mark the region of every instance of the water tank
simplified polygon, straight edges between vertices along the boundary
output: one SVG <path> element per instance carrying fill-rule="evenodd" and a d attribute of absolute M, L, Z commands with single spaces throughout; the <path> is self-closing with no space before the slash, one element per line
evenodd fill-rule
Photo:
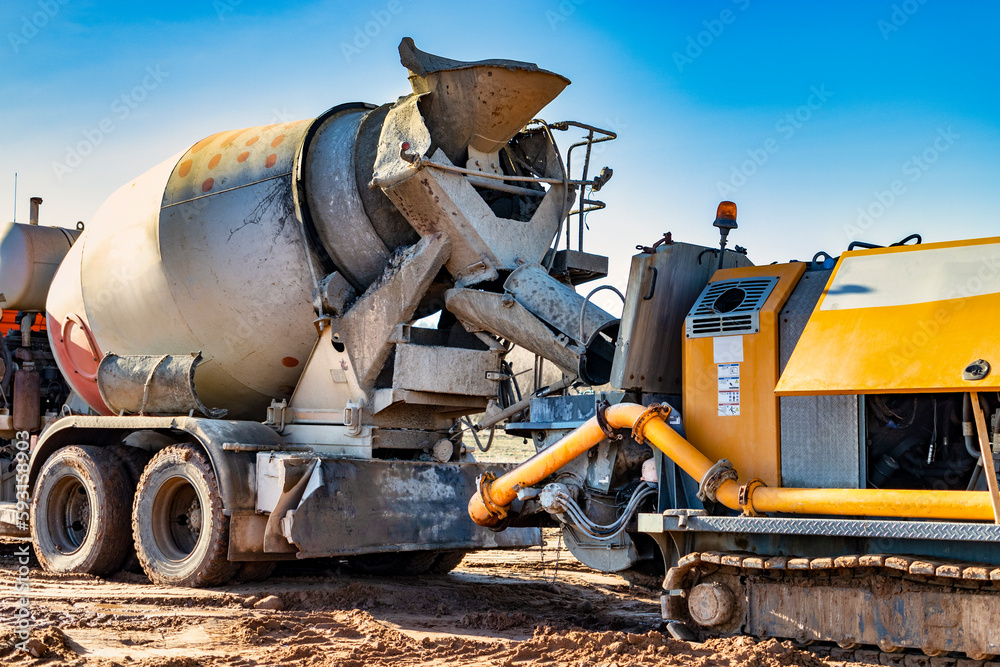
<path fill-rule="evenodd" d="M 51 283 L 59 265 L 80 233 L 76 230 L 11 222 L 0 225 L 0 284 L 3 290 L 0 294 L 0 309 L 41 312 L 45 309 L 46 297 Z"/>

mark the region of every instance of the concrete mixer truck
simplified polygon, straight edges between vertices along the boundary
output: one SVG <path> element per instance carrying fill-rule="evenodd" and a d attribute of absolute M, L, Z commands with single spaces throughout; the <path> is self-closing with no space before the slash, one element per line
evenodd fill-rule
<path fill-rule="evenodd" d="M 340 105 L 313 120 L 224 132 L 205 138 L 115 192 L 82 231 L 8 224 L 0 238 L 0 300 L 3 306 L 0 523 L 31 538 L 42 566 L 54 571 L 105 574 L 135 564 L 157 583 L 201 586 L 264 576 L 278 559 L 334 556 L 365 572 L 448 572 L 467 550 L 531 545 L 543 526 L 558 526 L 570 551 L 585 565 L 607 572 L 644 570 L 664 574 L 661 612 L 670 633 L 685 638 L 739 634 L 835 643 L 862 662 L 928 664 L 922 656 L 873 656 L 871 649 L 964 654 L 978 661 L 1000 653 L 1000 492 L 996 471 L 1000 449 L 1000 342 L 988 325 L 1000 305 L 1000 238 L 924 243 L 916 234 L 886 248 L 855 242 L 844 252 L 757 267 L 728 238 L 737 228 L 736 204 L 723 201 L 716 213 L 719 247 L 685 244 L 668 233 L 633 256 L 621 320 L 599 308 L 573 288 L 607 273 L 607 258 L 582 252 L 584 222 L 612 171 L 590 169 L 593 145 L 615 135 L 578 122 L 547 123 L 534 117 L 569 81 L 528 63 L 500 60 L 460 62 L 424 53 L 406 38 L 399 47 L 414 92 L 384 106 Z M 517 467 L 476 463 L 462 440 L 500 428 L 533 441 L 537 453 Z M 508 359 L 514 345 L 559 368 L 562 378 L 522 396 Z M 571 128 L 585 137 L 561 153 L 555 136 Z"/>
<path fill-rule="evenodd" d="M 505 357 L 514 344 L 550 360 L 572 377 L 600 385 L 609 378 L 618 320 L 574 292 L 572 285 L 607 274 L 607 258 L 555 246 L 571 207 L 598 208 L 590 195 L 610 179 L 610 170 L 588 175 L 591 144 L 614 135 L 579 123 L 548 124 L 534 118 L 570 81 L 529 63 L 501 60 L 461 62 L 423 53 L 407 38 L 399 48 L 414 91 L 391 105 L 341 104 L 315 119 L 222 132 L 205 138 L 112 193 L 83 231 L 28 224 L 7 224 L 0 242 L 0 300 L 9 324 L 4 332 L 0 519 L 9 534 L 29 534 L 46 570 L 104 575 L 132 562 L 157 583 L 200 586 L 263 576 L 280 559 L 339 556 L 363 571 L 445 572 L 470 549 L 535 545 L 540 531 L 532 527 L 497 533 L 472 524 L 463 507 L 486 468 L 463 449 L 461 416 L 502 412 L 519 398 Z M 579 129 L 586 138 L 569 152 L 584 175 L 573 179 L 555 140 L 559 130 Z M 418 320 L 438 315 L 436 327 L 413 326 Z"/>

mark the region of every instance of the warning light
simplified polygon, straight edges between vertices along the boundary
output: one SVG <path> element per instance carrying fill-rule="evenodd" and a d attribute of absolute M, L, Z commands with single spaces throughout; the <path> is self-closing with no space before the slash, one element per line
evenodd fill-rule
<path fill-rule="evenodd" d="M 737 228 L 736 217 L 737 219 L 737 208 L 735 203 L 730 201 L 724 201 L 719 204 L 717 211 L 717 217 L 713 225 L 721 229 L 733 229 Z"/>
<path fill-rule="evenodd" d="M 722 201 L 717 208 L 717 216 L 713 225 L 719 229 L 720 235 L 720 247 L 717 256 L 718 257 L 717 270 L 721 270 L 723 266 L 727 241 L 727 237 L 730 231 L 738 227 L 736 220 L 737 214 L 737 208 L 735 203 L 730 201 Z"/>

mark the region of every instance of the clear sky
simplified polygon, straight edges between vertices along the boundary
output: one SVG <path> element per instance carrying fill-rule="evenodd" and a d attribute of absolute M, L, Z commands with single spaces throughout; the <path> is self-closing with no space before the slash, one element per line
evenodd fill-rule
<path fill-rule="evenodd" d="M 278 3 L 261 0 L 178 0 L 169 3 L 104 0 L 4 0 L 0 15 L 0 120 L 7 136 L 0 150 L 0 216 L 12 216 L 14 171 L 18 172 L 17 218 L 27 220 L 28 196 L 43 196 L 42 222 L 68 226 L 91 217 L 105 197 L 128 180 L 213 132 L 313 116 L 349 100 L 385 103 L 410 91 L 396 48 L 402 36 L 412 36 L 421 49 L 458 59 L 508 58 L 531 61 L 569 77 L 574 83 L 540 115 L 550 121 L 574 119 L 614 129 L 621 138 L 601 149 L 594 160 L 616 172 L 601 196 L 609 209 L 591 216 L 587 249 L 612 256 L 612 282 L 623 287 L 633 248 L 672 230 L 675 239 L 714 245 L 718 237 L 711 224 L 719 200 L 737 201 L 740 227 L 729 242 L 747 247 L 755 264 L 810 258 L 821 249 L 836 255 L 854 238 L 885 245 L 916 231 L 929 241 L 1000 234 L 1000 92 L 997 43 L 1000 3 L 922 0 L 816 3 L 740 0 L 693 2 L 608 3 L 591 0 L 542 0 L 493 3 L 404 0 Z"/>

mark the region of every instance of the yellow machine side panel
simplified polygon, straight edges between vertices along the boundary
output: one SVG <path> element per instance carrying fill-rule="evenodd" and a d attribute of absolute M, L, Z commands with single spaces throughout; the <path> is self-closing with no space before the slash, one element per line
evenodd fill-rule
<path fill-rule="evenodd" d="M 1000 387 L 1000 338 L 995 323 L 1000 311 L 1000 237 L 849 252 L 843 255 L 788 361 L 776 390 L 779 395 L 861 394 L 954 391 L 997 391 Z M 977 359 L 986 359 L 993 369 L 981 381 L 963 380 L 963 369 Z"/>
<path fill-rule="evenodd" d="M 758 477 L 770 486 L 781 486 L 778 397 L 773 393 L 778 377 L 778 320 L 781 310 L 805 269 L 805 263 L 795 263 L 723 270 L 715 273 L 711 282 L 736 278 L 779 277 L 778 282 L 765 302 L 759 316 L 760 328 L 759 333 L 740 336 L 685 338 L 683 348 L 683 419 L 688 440 L 712 460 L 729 459 L 739 473 L 741 484 Z M 742 338 L 742 360 L 739 364 L 739 414 L 720 416 L 720 370 L 716 353 L 716 345 L 725 345 L 735 338 Z"/>

